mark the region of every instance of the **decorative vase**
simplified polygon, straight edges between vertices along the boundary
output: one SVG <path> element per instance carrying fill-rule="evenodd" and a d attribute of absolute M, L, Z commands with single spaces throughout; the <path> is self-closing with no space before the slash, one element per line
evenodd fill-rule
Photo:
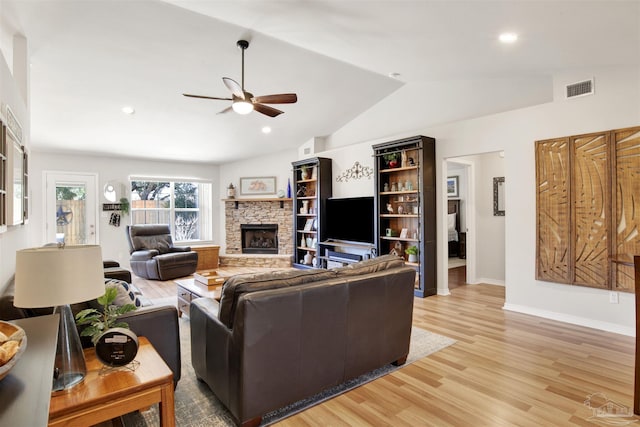
<path fill-rule="evenodd" d="M 300 246 L 302 247 L 306 247 L 306 241 L 305 237 L 302 237 L 300 242 Z"/>
<path fill-rule="evenodd" d="M 309 203 L 309 201 L 308 200 L 304 200 L 302 201 L 303 207 L 301 208 L 301 212 L 302 214 L 306 214 L 310 211 L 308 209 Z"/>
<path fill-rule="evenodd" d="M 312 263 L 313 257 L 310 252 L 307 252 L 305 256 L 304 257 L 304 264 L 309 265 L 313 264 Z"/>
<path fill-rule="evenodd" d="M 287 184 L 287 188 L 286 192 L 287 198 L 291 198 L 292 196 L 292 192 L 290 180 L 289 178 Z"/>

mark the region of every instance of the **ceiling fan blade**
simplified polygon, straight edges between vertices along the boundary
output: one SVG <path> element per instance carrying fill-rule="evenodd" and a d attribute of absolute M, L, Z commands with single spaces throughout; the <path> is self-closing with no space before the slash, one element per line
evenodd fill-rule
<path fill-rule="evenodd" d="M 183 92 L 183 96 L 189 97 L 206 99 L 221 100 L 233 100 L 230 98 L 226 98 L 214 97 L 197 95 L 189 94 L 184 94 Z"/>
<path fill-rule="evenodd" d="M 289 93 L 287 94 L 279 94 L 260 96 L 254 98 L 254 102 L 269 104 L 274 104 L 297 103 L 297 95 L 294 93 Z"/>
<path fill-rule="evenodd" d="M 232 79 L 231 78 L 223 77 L 223 81 L 226 87 L 237 97 L 243 99 L 245 99 L 244 90 L 243 92 L 242 86 Z"/>
<path fill-rule="evenodd" d="M 254 103 L 253 106 L 254 106 L 254 110 L 261 113 L 271 117 L 275 117 L 283 113 L 283 111 L 273 108 L 269 106 L 258 103 Z"/>
<path fill-rule="evenodd" d="M 232 110 L 232 106 L 230 106 L 222 110 L 215 114 L 218 114 L 216 115 L 223 114 L 224 114 Z"/>

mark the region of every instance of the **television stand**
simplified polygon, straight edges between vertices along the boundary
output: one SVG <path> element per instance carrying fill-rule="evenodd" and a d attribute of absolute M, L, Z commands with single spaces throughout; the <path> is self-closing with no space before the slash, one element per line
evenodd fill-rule
<path fill-rule="evenodd" d="M 371 243 L 353 242 L 334 239 L 329 239 L 319 243 L 320 252 L 319 261 L 319 268 L 332 268 L 346 265 L 357 262 L 361 260 L 375 257 L 377 252 L 375 244 Z"/>

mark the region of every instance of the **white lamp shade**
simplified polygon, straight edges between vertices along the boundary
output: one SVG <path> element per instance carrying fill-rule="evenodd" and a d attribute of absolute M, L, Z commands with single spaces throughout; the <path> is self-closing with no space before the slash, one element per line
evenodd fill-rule
<path fill-rule="evenodd" d="M 55 246 L 26 249 L 17 251 L 16 256 L 15 290 L 14 303 L 15 307 L 33 308 L 57 306 L 87 301 L 105 294 L 104 276 L 101 249 L 98 245 L 80 245 L 78 246 L 67 246 L 59 248 Z"/>

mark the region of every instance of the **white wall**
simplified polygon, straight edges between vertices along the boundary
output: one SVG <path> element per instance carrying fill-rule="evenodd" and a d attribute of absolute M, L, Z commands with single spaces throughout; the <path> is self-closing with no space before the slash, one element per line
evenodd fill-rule
<path fill-rule="evenodd" d="M 439 292 L 445 283 L 447 244 L 446 230 L 443 222 L 446 214 L 445 178 L 446 174 L 446 159 L 481 153 L 505 151 L 506 198 L 505 237 L 505 274 L 506 296 L 505 308 L 626 334 L 634 334 L 634 303 L 632 294 L 620 294 L 620 304 L 609 304 L 608 291 L 535 281 L 535 168 L 534 141 L 543 139 L 640 125 L 640 75 L 637 67 L 625 67 L 567 71 L 554 77 L 554 93 L 559 94 L 563 85 L 583 79 L 586 75 L 596 77 L 596 95 L 569 100 L 559 97 L 553 102 L 493 115 L 427 128 L 409 130 L 383 140 L 389 140 L 420 134 L 436 138 L 438 184 L 441 197 L 438 204 L 438 286 Z M 367 127 L 362 115 L 357 122 L 358 129 Z M 480 252 L 479 240 L 467 242 Z M 352 135 L 348 125 L 339 132 Z M 377 105 L 377 112 L 384 109 L 383 101 Z M 386 114 L 391 117 L 398 112 L 389 110 Z"/>
<path fill-rule="evenodd" d="M 313 154 L 334 158 L 334 195 L 338 197 L 372 194 L 373 185 L 363 181 L 352 186 L 335 183 L 336 172 L 358 160 L 369 157 L 372 144 L 420 134 L 436 138 L 438 187 L 441 195 L 438 201 L 438 292 L 446 292 L 447 255 L 445 178 L 447 159 L 484 153 L 505 151 L 504 174 L 506 178 L 506 214 L 504 220 L 506 309 L 518 311 L 630 335 L 634 335 L 634 300 L 632 294 L 620 294 L 619 304 L 609 304 L 608 291 L 535 281 L 535 168 L 534 141 L 543 139 L 640 125 L 640 74 L 637 67 L 620 67 L 568 71 L 554 76 L 555 101 L 535 106 L 437 126 L 413 129 L 367 141 L 368 129 L 380 127 L 382 116 L 390 119 L 398 116 L 397 100 L 386 104 L 384 100 L 375 106 L 375 114 L 364 114 L 335 134 L 334 142 L 344 135 L 360 143 Z M 595 95 L 565 101 L 560 95 L 565 84 L 581 80 L 586 76 L 595 77 L 596 85 Z M 468 234 L 468 242 L 478 254 L 483 250 L 481 238 L 472 239 Z M 267 173 L 263 163 L 258 162 L 262 173 Z M 225 169 L 232 175 L 235 164 Z M 403 109 L 402 116 L 413 114 Z M 487 266 L 493 270 L 500 269 L 496 266 Z M 485 272 L 487 276 L 498 273 Z"/>
<path fill-rule="evenodd" d="M 634 302 L 632 294 L 620 294 L 620 304 L 609 304 L 608 291 L 535 281 L 535 169 L 534 140 L 640 125 L 640 104 L 638 70 L 634 68 L 591 70 L 587 73 L 583 70 L 556 76 L 556 87 L 579 80 L 586 74 L 595 75 L 597 84 L 595 95 L 571 100 L 558 99 L 551 103 L 424 130 L 438 140 L 438 158 L 443 159 L 476 152 L 505 151 L 506 201 L 506 259 L 505 269 L 506 297 L 505 308 L 627 334 L 634 334 Z M 479 238 L 476 242 L 476 250 L 481 251 Z"/>
<path fill-rule="evenodd" d="M 109 215 L 102 216 L 101 205 L 109 202 L 103 197 L 102 190 L 107 182 L 118 183 L 125 191 L 124 197 L 131 198 L 127 191 L 130 175 L 154 176 L 174 178 L 193 178 L 211 181 L 213 190 L 213 243 L 218 244 L 220 237 L 217 233 L 219 220 L 216 205 L 221 197 L 218 191 L 221 186 L 218 176 L 218 167 L 199 163 L 163 162 L 146 161 L 83 155 L 56 154 L 36 151 L 31 154 L 30 167 L 32 212 L 30 222 L 29 241 L 31 246 L 39 246 L 46 242 L 43 225 L 45 212 L 43 186 L 43 171 L 60 171 L 98 174 L 98 187 L 99 237 L 104 259 L 117 259 L 124 267 L 129 265 L 128 245 L 125 236 L 125 225 L 130 223 L 130 215 L 123 216 L 120 227 L 109 226 Z"/>

